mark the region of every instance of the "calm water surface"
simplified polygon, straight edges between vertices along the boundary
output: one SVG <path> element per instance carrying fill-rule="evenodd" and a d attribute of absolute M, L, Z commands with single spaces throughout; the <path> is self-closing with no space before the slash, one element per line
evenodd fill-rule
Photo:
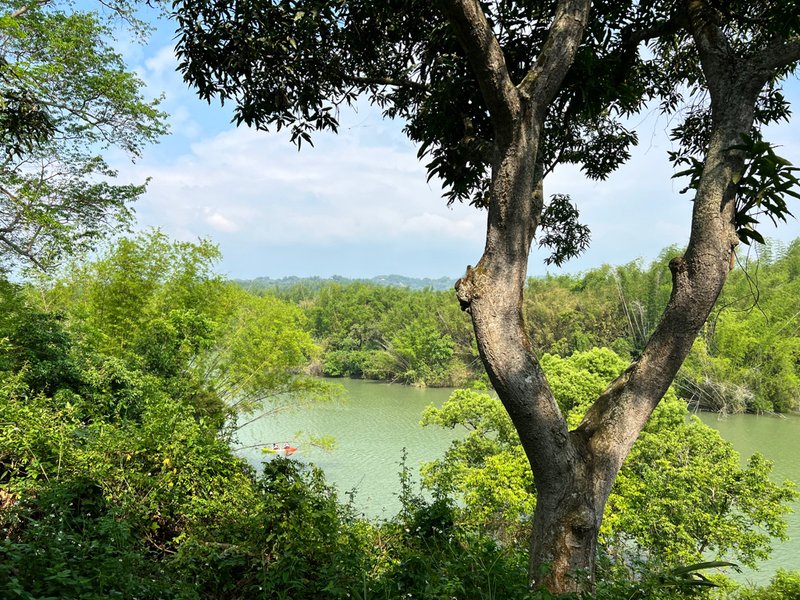
<path fill-rule="evenodd" d="M 440 406 L 450 394 L 450 389 L 421 389 L 405 386 L 354 380 L 337 380 L 346 388 L 348 399 L 338 404 L 319 405 L 263 419 L 240 430 L 241 446 L 294 440 L 299 450 L 294 456 L 322 467 L 329 481 L 335 484 L 341 492 L 356 489 L 356 505 L 369 517 L 392 517 L 398 510 L 399 468 L 404 446 L 408 453 L 408 465 L 415 474 L 420 464 L 441 457 L 451 442 L 459 436 L 459 432 L 430 427 L 422 428 L 419 423 L 422 410 L 431 403 Z M 756 450 L 774 462 L 773 478 L 779 481 L 786 479 L 800 482 L 800 417 L 778 417 L 737 415 L 720 418 L 714 414 L 699 414 L 700 418 L 730 441 L 745 461 Z M 790 517 L 789 529 L 790 541 L 777 544 L 770 560 L 764 563 L 758 572 L 746 571 L 741 578 L 764 584 L 778 568 L 800 569 L 800 503 Z M 302 441 L 308 436 L 330 435 L 336 438 L 336 448 L 331 452 L 322 451 Z M 256 465 L 266 456 L 257 448 L 241 450 L 242 455 Z"/>
<path fill-rule="evenodd" d="M 422 410 L 430 404 L 441 405 L 450 395 L 451 389 L 419 388 L 358 380 L 334 380 L 342 384 L 347 392 L 346 399 L 339 403 L 318 405 L 260 420 L 240 431 L 239 440 L 242 446 L 295 439 L 298 450 L 293 456 L 321 467 L 325 471 L 327 480 L 335 484 L 342 493 L 356 489 L 356 506 L 368 517 L 392 517 L 398 510 L 399 473 L 404 447 L 407 451 L 407 464 L 416 476 L 422 463 L 442 457 L 450 442 L 460 436 L 460 432 L 419 426 Z M 334 451 L 325 451 L 303 442 L 308 436 L 332 435 L 337 442 Z M 264 460 L 264 454 L 257 448 L 240 451 L 253 465 Z"/>
<path fill-rule="evenodd" d="M 779 417 L 774 416 L 734 415 L 723 417 L 709 413 L 699 413 L 698 415 L 704 423 L 718 430 L 724 438 L 728 440 L 740 454 L 743 465 L 753 453 L 759 452 L 774 463 L 771 479 L 781 482 L 788 479 L 800 484 L 800 417 L 796 415 Z M 759 571 L 745 570 L 741 578 L 761 584 L 766 583 L 778 568 L 793 570 L 800 569 L 800 502 L 795 502 L 794 511 L 788 517 L 788 541 L 775 543 L 771 558 L 761 563 Z"/>

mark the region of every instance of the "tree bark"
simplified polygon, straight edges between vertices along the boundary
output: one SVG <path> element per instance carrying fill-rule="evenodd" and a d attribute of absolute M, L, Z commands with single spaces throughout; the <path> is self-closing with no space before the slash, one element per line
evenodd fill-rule
<path fill-rule="evenodd" d="M 557 592 L 573 588 L 571 574 L 582 569 L 592 574 L 599 521 L 595 510 L 588 509 L 581 490 L 586 489 L 586 473 L 577 471 L 576 466 L 584 464 L 542 371 L 533 354 L 522 317 L 522 297 L 531 242 L 542 212 L 541 174 L 537 170 L 537 154 L 546 108 L 557 92 L 574 57 L 588 18 L 590 0 L 561 0 L 548 39 L 534 67 L 517 87 L 511 83 L 500 48 L 477 1 L 453 0 L 445 3 L 446 11 L 474 69 L 495 126 L 495 150 L 485 252 L 475 268 L 470 267 L 455 288 L 462 305 L 471 315 L 480 353 L 494 387 L 514 423 L 533 472 L 537 490 L 537 505 L 531 551 L 532 582 Z M 547 563 L 549 573 L 539 580 L 538 574 Z"/>
<path fill-rule="evenodd" d="M 732 147 L 742 144 L 742 136 L 751 132 L 758 95 L 776 69 L 774 58 L 789 46 L 771 47 L 746 59 L 738 58 L 718 25 L 710 17 L 707 3 L 703 0 L 690 0 L 686 3 L 689 29 L 695 42 L 711 98 L 712 120 L 710 141 L 704 159 L 704 168 L 694 200 L 690 240 L 683 256 L 674 258 L 670 264 L 673 282 L 671 297 L 656 329 L 639 359 L 601 395 L 588 411 L 577 432 L 585 435 L 596 470 L 595 496 L 605 503 L 618 470 L 649 417 L 675 377 L 719 295 L 730 271 L 732 255 L 739 242 L 735 227 L 737 181 L 744 167 L 744 154 Z"/>
<path fill-rule="evenodd" d="M 515 426 L 534 475 L 537 496 L 530 550 L 529 584 L 557 593 L 591 590 L 594 585 L 597 538 L 608 496 L 619 469 L 644 425 L 673 380 L 722 289 L 738 239 L 734 223 L 736 200 L 735 174 L 742 172 L 744 156 L 733 148 L 752 127 L 757 96 L 787 52 L 786 46 L 743 60 L 736 58 L 720 28 L 709 17 L 705 0 L 686 0 L 689 28 L 697 46 L 712 101 L 712 134 L 694 204 L 690 242 L 684 255 L 670 262 L 674 287 L 666 310 L 640 358 L 603 392 L 575 431 L 569 431 L 527 337 L 522 314 L 522 298 L 531 243 L 542 211 L 541 177 L 535 167 L 546 108 L 555 96 L 581 42 L 589 11 L 589 0 L 560 0 L 548 38 L 535 65 L 517 87 L 510 81 L 501 50 L 477 0 L 442 0 L 448 17 L 476 75 L 495 128 L 495 146 L 485 248 L 480 262 L 455 284 L 462 307 L 471 314 L 479 352 L 494 387 Z"/>

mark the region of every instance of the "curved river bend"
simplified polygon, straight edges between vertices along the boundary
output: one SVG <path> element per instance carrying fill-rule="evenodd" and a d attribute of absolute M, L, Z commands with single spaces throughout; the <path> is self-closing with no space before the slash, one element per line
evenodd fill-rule
<path fill-rule="evenodd" d="M 242 428 L 238 438 L 241 446 L 289 441 L 299 448 L 295 456 L 304 461 L 313 462 L 324 470 L 328 481 L 335 484 L 341 493 L 355 490 L 355 504 L 367 517 L 392 517 L 400 507 L 397 497 L 400 487 L 398 474 L 404 447 L 408 453 L 407 464 L 415 475 L 421 463 L 441 457 L 451 442 L 459 436 L 459 432 L 430 427 L 422 428 L 419 423 L 422 410 L 429 404 L 441 405 L 451 393 L 450 389 L 424 389 L 358 380 L 335 380 L 346 388 L 347 400 L 340 403 L 317 405 L 264 418 Z M 728 439 L 745 460 L 756 450 L 774 462 L 773 478 L 779 481 L 789 479 L 800 483 L 800 416 L 782 417 L 736 415 L 720 418 L 716 414 L 702 413 L 699 417 Z M 765 584 L 778 568 L 800 569 L 800 503 L 789 517 L 789 541 L 776 545 L 771 559 L 763 563 L 759 572 L 748 571 L 738 578 Z M 331 435 L 336 439 L 335 450 L 327 452 L 303 442 L 305 437 Z M 257 448 L 247 448 L 239 453 L 257 466 L 266 456 Z"/>

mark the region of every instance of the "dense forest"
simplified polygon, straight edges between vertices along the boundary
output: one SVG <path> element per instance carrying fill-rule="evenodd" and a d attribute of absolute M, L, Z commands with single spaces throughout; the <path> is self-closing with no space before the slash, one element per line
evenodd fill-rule
<path fill-rule="evenodd" d="M 468 325 L 450 294 L 353 283 L 308 290 L 299 284 L 276 293 L 253 294 L 213 273 L 219 250 L 209 243 L 179 243 L 153 232 L 117 242 L 97 257 L 73 261 L 54 278 L 1 283 L 0 366 L 0 596 L 12 598 L 548 598 L 546 592 L 528 591 L 524 541 L 536 495 L 514 428 L 476 366 Z M 602 531 L 602 567 L 596 598 L 797 598 L 800 576 L 781 571 L 766 589 L 740 588 L 709 568 L 726 562 L 755 566 L 786 533 L 784 515 L 797 495 L 792 484 L 770 481 L 770 463 L 756 454 L 743 466 L 731 446 L 710 428 L 689 417 L 678 387 L 661 404 L 616 482 Z M 443 458 L 424 467 L 421 491 L 406 467 L 399 472 L 402 510 L 388 521 L 372 522 L 359 517 L 351 500 L 340 499 L 317 468 L 275 455 L 254 469 L 230 449 L 241 422 L 337 396 L 336 386 L 308 374 L 316 368 L 336 375 L 371 376 L 416 383 L 470 382 L 440 408 L 430 407 L 421 418 L 425 426 L 464 427 L 468 432 Z M 625 367 L 627 355 L 636 352 L 638 326 L 645 327 L 648 303 L 659 303 L 661 262 L 529 281 L 526 308 L 549 316 L 554 328 L 534 336 L 560 405 L 570 424 L 578 422 L 592 397 Z M 763 337 L 731 346 L 727 340 L 746 319 L 764 319 L 771 326 L 751 329 L 775 337 L 792 326 L 791 314 L 774 312 L 798 280 L 798 243 L 786 248 L 772 247 L 756 268 L 763 289 L 756 310 L 748 310 L 756 267 L 734 278 L 709 333 L 698 350 L 696 379 L 717 363 L 730 365 L 714 384 L 758 388 L 732 349 L 752 353 L 763 347 Z"/>
<path fill-rule="evenodd" d="M 273 295 L 302 309 L 309 322 L 311 333 L 323 350 L 317 361 L 317 371 L 327 376 L 365 378 L 426 386 L 460 386 L 486 380 L 468 316 L 463 313 L 453 292 L 410 288 L 407 280 L 388 281 L 384 284 L 366 281 L 299 279 L 280 282 L 259 280 L 238 282 L 254 294 Z M 725 412 L 792 412 L 800 407 L 800 314 L 793 299 L 800 295 L 800 240 L 787 245 L 771 242 L 742 256 L 676 381 L 677 391 L 695 409 Z M 550 355 L 564 357 L 594 348 L 609 348 L 625 359 L 635 359 L 651 335 L 671 291 L 669 259 L 681 252 L 669 247 L 650 265 L 639 260 L 622 266 L 605 266 L 575 275 L 561 274 L 528 279 L 523 302 L 529 335 L 538 356 Z"/>

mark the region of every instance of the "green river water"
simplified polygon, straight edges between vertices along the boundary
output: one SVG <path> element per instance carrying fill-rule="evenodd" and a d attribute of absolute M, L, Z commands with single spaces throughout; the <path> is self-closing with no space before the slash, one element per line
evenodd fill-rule
<path fill-rule="evenodd" d="M 336 380 L 346 388 L 347 400 L 283 413 L 256 421 L 239 431 L 239 445 L 268 444 L 293 440 L 299 450 L 292 456 L 314 463 L 323 469 L 329 482 L 334 483 L 341 492 L 356 490 L 355 505 L 368 517 L 390 517 L 398 510 L 399 470 L 404 447 L 407 451 L 409 465 L 416 474 L 419 464 L 440 457 L 460 432 L 419 426 L 421 411 L 431 403 L 441 405 L 451 393 L 450 389 L 426 389 L 357 380 Z M 789 479 L 800 483 L 800 416 L 781 417 L 737 415 L 720 418 L 714 414 L 699 414 L 700 418 L 730 441 L 744 459 L 757 450 L 775 463 L 773 477 L 777 480 Z M 789 541 L 776 544 L 772 557 L 756 572 L 747 571 L 739 578 L 765 584 L 777 568 L 800 569 L 800 503 L 789 517 Z M 332 435 L 336 440 L 335 450 L 326 452 L 303 442 L 307 436 Z M 253 464 L 258 464 L 265 456 L 258 447 L 239 451 Z"/>

